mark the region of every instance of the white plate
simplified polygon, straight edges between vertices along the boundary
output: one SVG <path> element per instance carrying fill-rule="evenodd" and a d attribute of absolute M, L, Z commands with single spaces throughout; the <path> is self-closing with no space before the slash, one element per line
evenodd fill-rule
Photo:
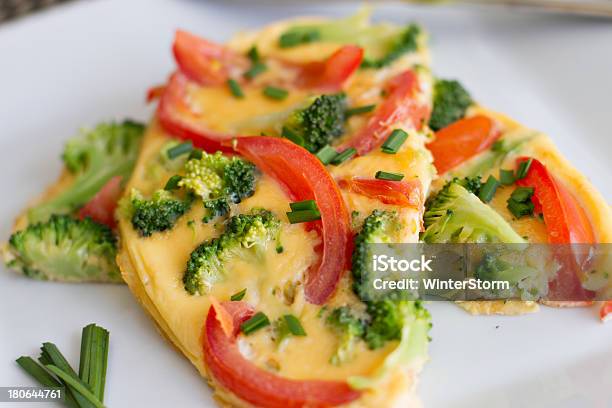
<path fill-rule="evenodd" d="M 130 117 L 146 120 L 150 114 L 143 102 L 146 88 L 163 81 L 174 65 L 169 52 L 174 28 L 182 27 L 220 41 L 235 31 L 255 27 L 278 19 L 303 14 L 344 15 L 355 9 L 356 5 L 305 5 L 277 3 L 206 3 L 194 1 L 110 0 L 71 3 L 0 27 L 0 142 L 3 192 L 0 206 L 2 239 L 8 236 L 12 219 L 31 197 L 39 193 L 59 173 L 62 142 L 80 127 L 104 119 Z M 526 124 L 549 132 L 569 159 L 609 198 L 612 192 L 610 180 L 610 124 L 612 85 L 612 26 L 605 21 L 459 8 L 433 8 L 400 5 L 380 8 L 375 15 L 399 22 L 417 20 L 430 31 L 435 70 L 441 75 L 459 78 L 484 105 L 507 113 Z M 452 304 L 430 304 L 433 317 L 431 359 L 422 376 L 420 392 L 426 407 L 491 406 L 612 407 L 612 325 L 600 325 L 593 309 L 547 310 L 525 317 L 470 317 Z M 192 407 L 213 406 L 209 390 L 196 371 L 163 340 L 124 286 L 71 285 L 36 282 L 0 270 L 0 386 L 31 385 L 31 381 L 12 361 L 21 354 L 35 355 L 42 341 L 55 341 L 73 363 L 78 357 L 80 328 L 91 321 L 109 328 L 112 337 L 106 400 L 111 407 L 160 406 Z"/>

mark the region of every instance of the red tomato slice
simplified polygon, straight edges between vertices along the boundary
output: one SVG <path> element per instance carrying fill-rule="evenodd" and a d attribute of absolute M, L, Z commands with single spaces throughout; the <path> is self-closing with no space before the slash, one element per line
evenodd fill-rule
<path fill-rule="evenodd" d="M 223 45 L 216 44 L 182 30 L 177 30 L 173 46 L 173 53 L 178 64 L 182 72 L 190 79 L 203 86 L 210 85 L 222 85 L 226 82 L 228 78 L 240 76 L 250 65 L 250 61 L 244 56 L 231 50 Z"/>
<path fill-rule="evenodd" d="M 88 217 L 97 222 L 108 226 L 115 229 L 116 221 L 114 216 L 118 201 L 122 194 L 121 182 L 123 178 L 120 176 L 116 176 L 107 181 L 107 183 L 78 211 L 78 217 L 81 219 Z"/>
<path fill-rule="evenodd" d="M 605 302 L 604 302 L 600 310 L 600 317 L 602 322 L 604 322 L 608 321 L 612 319 L 612 301 L 607 301 Z"/>
<path fill-rule="evenodd" d="M 292 199 L 297 201 L 314 199 L 321 214 L 321 220 L 310 223 L 318 230 L 322 237 L 322 247 L 320 261 L 309 269 L 305 286 L 306 299 L 313 304 L 323 304 L 334 292 L 338 282 L 349 263 L 351 239 L 349 215 L 340 192 L 336 184 L 320 161 L 306 150 L 283 138 L 263 137 L 239 137 L 232 142 L 234 149 L 284 186 Z"/>
<path fill-rule="evenodd" d="M 339 181 L 339 187 L 348 189 L 351 191 L 368 197 L 377 199 L 383 203 L 405 207 L 413 207 L 421 209 L 423 205 L 422 183 L 418 180 L 404 181 L 394 181 L 354 177 L 350 179 L 343 179 Z"/>
<path fill-rule="evenodd" d="M 159 86 L 155 86 L 148 89 L 146 96 L 146 101 L 147 103 L 151 103 L 153 101 L 162 97 L 165 89 L 165 85 L 161 85 Z"/>
<path fill-rule="evenodd" d="M 426 145 L 434 157 L 434 164 L 439 174 L 442 174 L 490 147 L 500 135 L 499 128 L 493 120 L 483 115 L 478 115 L 468 118 L 462 119 L 436 132 L 435 139 Z"/>
<path fill-rule="evenodd" d="M 332 54 L 327 60 L 319 62 L 315 62 L 298 67 L 299 71 L 295 85 L 302 88 L 315 89 L 331 92 L 340 90 L 345 81 L 359 68 L 363 58 L 363 49 L 354 45 L 347 45 L 342 47 Z"/>
<path fill-rule="evenodd" d="M 520 186 L 534 188 L 534 194 L 532 200 L 536 206 L 540 208 L 546 225 L 549 244 L 587 244 L 596 242 L 592 227 L 585 212 L 570 192 L 550 174 L 544 165 L 538 159 L 533 159 L 526 176 L 515 183 Z M 588 300 L 594 298 L 594 292 L 583 289 L 579 276 L 586 268 L 584 256 L 577 254 L 573 254 L 569 251 L 562 251 L 558 258 L 562 265 L 555 280 L 551 281 L 549 286 L 551 297 L 555 300 Z M 523 156 L 517 160 L 517 165 L 530 159 Z"/>
<path fill-rule="evenodd" d="M 218 319 L 215 307 L 210 307 L 206 321 L 203 338 L 204 359 L 211 375 L 218 383 L 241 399 L 255 406 L 272 408 L 323 407 L 328 407 L 346 404 L 359 398 L 361 392 L 351 389 L 347 383 L 342 381 L 300 380 L 294 380 L 283 378 L 260 368 L 248 360 L 240 353 L 236 340 L 239 333 L 239 325 L 252 316 L 254 311 L 246 302 L 225 302 L 221 305 L 233 318 L 233 333 L 229 336 L 224 332 Z"/>
<path fill-rule="evenodd" d="M 172 135 L 182 139 L 191 140 L 195 146 L 210 152 L 220 151 L 231 152 L 231 148 L 221 145 L 223 141 L 231 140 L 232 135 L 212 131 L 200 122 L 200 117 L 189 108 L 186 94 L 189 83 L 188 79 L 180 72 L 175 72 L 170 78 L 168 83 L 165 88 L 157 109 L 157 117 L 164 130 Z"/>
<path fill-rule="evenodd" d="M 366 125 L 355 134 L 340 150 L 353 146 L 361 156 L 381 145 L 394 129 L 393 125 L 408 121 L 413 129 L 420 129 L 429 115 L 430 109 L 427 105 L 416 100 L 416 95 L 420 88 L 417 75 L 412 70 L 407 70 L 392 78 L 389 82 L 386 89 L 387 96 L 383 102 L 379 105 Z"/>

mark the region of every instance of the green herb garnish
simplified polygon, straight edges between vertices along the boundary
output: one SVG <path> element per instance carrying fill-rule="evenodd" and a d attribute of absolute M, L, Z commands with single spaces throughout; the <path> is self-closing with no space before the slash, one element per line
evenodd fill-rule
<path fill-rule="evenodd" d="M 237 98 L 244 98 L 244 94 L 241 88 L 239 83 L 234 79 L 228 79 L 227 84 L 233 96 Z"/>
<path fill-rule="evenodd" d="M 179 175 L 173 175 L 173 176 L 169 178 L 164 188 L 164 190 L 169 191 L 177 189 L 179 186 L 178 187 L 179 182 L 183 179 L 183 177 Z"/>
<path fill-rule="evenodd" d="M 370 105 L 365 105 L 363 106 L 350 108 L 345 111 L 345 117 L 347 118 L 354 115 L 358 115 L 360 114 L 372 112 L 376 107 L 375 103 Z"/>
<path fill-rule="evenodd" d="M 246 335 L 249 335 L 262 328 L 271 324 L 267 316 L 262 312 L 258 312 L 249 319 L 242 323 L 240 326 L 241 331 Z"/>
<path fill-rule="evenodd" d="M 389 154 L 394 154 L 398 152 L 400 148 L 406 140 L 408 136 L 406 132 L 400 129 L 395 129 L 386 140 L 381 147 L 382 151 Z"/>
<path fill-rule="evenodd" d="M 245 288 L 240 291 L 232 295 L 231 294 L 230 300 L 233 301 L 239 301 L 243 299 L 245 297 L 247 289 Z"/>
<path fill-rule="evenodd" d="M 293 315 L 288 314 L 283 316 L 283 319 L 288 328 L 290 333 L 295 336 L 306 336 L 306 333 L 298 318 Z"/>
<path fill-rule="evenodd" d="M 381 171 L 377 171 L 374 178 L 382 180 L 399 181 L 403 179 L 404 175 L 400 173 L 389 172 Z"/>
<path fill-rule="evenodd" d="M 263 91 L 264 95 L 272 99 L 278 100 L 282 100 L 286 98 L 289 93 L 286 89 L 270 86 L 266 86 Z"/>
<path fill-rule="evenodd" d="M 305 200 L 303 201 L 290 203 L 290 207 L 292 211 L 309 210 L 318 210 L 315 200 Z"/>
<path fill-rule="evenodd" d="M 339 153 L 331 160 L 331 164 L 335 165 L 339 165 L 343 163 L 351 158 L 357 153 L 356 149 L 351 147 L 352 148 L 348 148 L 343 151 Z"/>
<path fill-rule="evenodd" d="M 324 165 L 328 165 L 337 155 L 338 154 L 336 150 L 330 146 L 326 145 L 318 151 L 315 155 Z"/>
<path fill-rule="evenodd" d="M 193 146 L 191 141 L 187 141 L 189 142 L 184 142 L 174 146 L 172 148 L 168 149 L 166 154 L 169 159 L 174 159 L 181 155 L 191 152 L 193 150 Z"/>
<path fill-rule="evenodd" d="M 490 175 L 485 183 L 481 187 L 478 195 L 481 200 L 486 203 L 491 201 L 496 191 L 500 184 L 500 183 L 494 176 Z"/>
<path fill-rule="evenodd" d="M 318 220 L 322 217 L 318 210 L 300 210 L 298 211 L 292 211 L 286 213 L 288 219 L 291 224 L 307 222 Z"/>

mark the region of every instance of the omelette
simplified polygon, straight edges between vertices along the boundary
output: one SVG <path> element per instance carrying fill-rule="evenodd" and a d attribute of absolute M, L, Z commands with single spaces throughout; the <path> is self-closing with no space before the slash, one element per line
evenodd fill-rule
<path fill-rule="evenodd" d="M 378 302 L 361 300 L 358 274 L 364 245 L 374 242 L 419 242 L 424 205 L 435 171 L 425 144 L 431 134 L 425 125 L 431 108 L 432 84 L 424 32 L 416 25 L 371 24 L 366 10 L 354 16 L 342 20 L 300 19 L 277 23 L 256 32 L 241 34 L 222 46 L 183 31 L 177 31 L 173 51 L 178 67 L 167 83 L 150 91 L 149 98 L 159 99 L 157 112 L 147 128 L 140 155 L 117 212 L 121 240 L 117 261 L 126 283 L 168 340 L 191 361 L 211 386 L 221 406 L 414 406 L 416 377 L 427 357 L 429 315 L 421 302 L 402 299 Z"/>
<path fill-rule="evenodd" d="M 454 184 L 475 185 L 473 193 L 481 200 L 475 200 L 479 213 L 491 209 L 495 212 L 487 215 L 490 221 L 497 216 L 500 224 L 508 225 L 514 233 L 498 238 L 496 242 L 564 245 L 569 244 L 595 244 L 612 242 L 612 211 L 602 196 L 582 174 L 565 159 L 546 134 L 528 128 L 502 114 L 491 111 L 472 102 L 462 117 L 438 130 L 426 146 L 432 152 L 439 175 L 434 184 L 428 211 L 435 207 L 436 194 Z M 544 304 L 556 307 L 591 306 L 594 298 L 609 299 L 611 287 L 609 276 L 611 258 L 605 252 L 587 274 L 580 268 L 563 266 L 557 273 L 560 278 L 549 277 L 552 300 L 542 300 Z M 460 306 L 472 314 L 499 314 L 514 315 L 538 311 L 538 305 L 535 301 L 497 300 L 486 301 L 459 302 Z M 493 242 L 486 239 L 468 238 L 464 240 L 442 238 L 435 224 L 439 219 L 431 223 L 421 237 L 426 242 L 432 243 L 449 242 Z M 562 275 L 569 269 L 573 269 L 573 273 Z"/>

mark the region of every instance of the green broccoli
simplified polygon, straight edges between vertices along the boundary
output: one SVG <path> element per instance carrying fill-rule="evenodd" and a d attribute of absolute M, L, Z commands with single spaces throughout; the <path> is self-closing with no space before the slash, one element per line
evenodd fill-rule
<path fill-rule="evenodd" d="M 389 65 L 403 55 L 417 50 L 421 31 L 419 27 L 413 24 L 403 27 L 387 24 L 371 24 L 370 19 L 371 11 L 367 8 L 362 8 L 359 12 L 346 18 L 338 19 L 327 22 L 292 26 L 282 33 L 279 39 L 279 45 L 283 48 L 287 48 L 319 41 L 346 44 L 355 44 L 363 48 L 365 54 L 362 68 L 379 68 Z"/>
<path fill-rule="evenodd" d="M 326 318 L 327 325 L 336 333 L 339 338 L 338 346 L 335 351 L 330 360 L 333 365 L 339 365 L 350 360 L 354 357 L 355 350 L 355 346 L 365 333 L 365 321 L 355 316 L 347 306 L 343 306 L 334 309 Z"/>
<path fill-rule="evenodd" d="M 74 182 L 65 190 L 55 197 L 31 209 L 28 217 L 30 222 L 41 222 L 46 220 L 53 214 L 69 214 L 90 200 L 108 180 L 115 176 L 128 177 L 135 163 L 144 130 L 144 125 L 130 121 L 125 121 L 121 123 L 103 123 L 98 125 L 93 129 L 69 141 L 66 146 L 62 157 L 67 169 L 74 177 Z"/>
<path fill-rule="evenodd" d="M 366 327 L 364 338 L 367 344 L 370 349 L 375 349 L 383 347 L 387 341 L 401 340 L 403 330 L 407 320 L 411 318 L 416 314 L 420 313 L 429 319 L 429 315 L 422 305 L 421 301 L 413 301 L 389 298 L 390 299 L 379 300 L 371 302 L 367 302 L 367 312 L 369 316 L 369 320 Z"/>
<path fill-rule="evenodd" d="M 434 197 L 428 200 L 424 217 L 425 231 L 421 238 L 425 243 L 486 243 L 491 242 L 514 243 L 521 243 L 525 242 L 500 215 L 476 196 L 461 185 L 460 180 L 454 179 L 446 184 Z"/>
<path fill-rule="evenodd" d="M 226 223 L 224 233 L 219 237 L 203 242 L 190 255 L 183 278 L 185 290 L 192 295 L 205 293 L 214 283 L 221 280 L 225 277 L 224 264 L 232 258 L 247 258 L 251 256 L 259 257 L 269 242 L 276 239 L 280 228 L 280 221 L 268 210 L 256 210 L 249 214 L 240 214 L 229 218 Z"/>
<path fill-rule="evenodd" d="M 155 232 L 165 231 L 171 229 L 179 218 L 188 211 L 191 205 L 191 201 L 190 197 L 183 199 L 178 198 L 170 192 L 163 190 L 156 191 L 151 199 L 145 199 L 137 190 L 133 190 L 131 197 L 131 221 L 134 228 L 142 237 L 149 237 Z"/>
<path fill-rule="evenodd" d="M 434 85 L 433 96 L 433 110 L 430 118 L 429 125 L 432 130 L 436 131 L 443 128 L 464 117 L 467 109 L 473 102 L 471 96 L 463 86 L 457 80 L 437 80 Z"/>
<path fill-rule="evenodd" d="M 394 291 L 386 293 L 383 299 L 371 300 L 369 295 L 371 291 L 370 261 L 369 244 L 380 243 L 392 243 L 401 229 L 401 225 L 397 213 L 386 211 L 375 210 L 365 219 L 361 230 L 355 238 L 355 245 L 352 260 L 353 291 L 366 305 L 366 320 L 363 337 L 369 348 L 374 349 L 382 347 L 387 341 L 400 340 L 406 323 L 412 319 L 417 311 L 424 310 L 420 302 L 408 300 L 406 292 Z"/>
<path fill-rule="evenodd" d="M 311 103 L 305 108 L 294 111 L 283 124 L 282 135 L 296 143 L 303 146 L 312 153 L 315 153 L 327 144 L 329 144 L 336 138 L 343 134 L 344 130 L 346 103 L 346 98 L 344 94 L 336 94 L 332 95 L 322 95 L 313 99 Z"/>
<path fill-rule="evenodd" d="M 385 55 L 375 59 L 367 57 L 365 57 L 361 65 L 364 68 L 381 68 L 389 65 L 402 56 L 402 55 L 416 51 L 418 48 L 418 40 L 421 33 L 420 27 L 414 24 L 410 24 L 400 32 L 399 32 L 395 38 L 387 44 Z"/>
<path fill-rule="evenodd" d="M 205 206 L 209 211 L 204 221 L 208 221 L 215 216 L 224 215 L 229 212 L 229 203 L 239 203 L 243 199 L 252 196 L 255 190 L 255 166 L 251 163 L 240 158 L 223 156 L 220 151 L 213 154 L 202 153 L 202 158 L 191 158 L 185 165 L 185 176 L 178 182 L 178 186 L 186 189 L 204 200 Z"/>
<path fill-rule="evenodd" d="M 76 282 L 122 282 L 121 276 L 115 261 L 116 251 L 116 238 L 108 227 L 97 223 L 88 218 L 80 220 L 67 215 L 51 215 L 46 221 L 31 224 L 24 229 L 13 234 L 10 238 L 6 248 L 7 266 L 21 272 L 25 275 L 34 279 Z"/>
<path fill-rule="evenodd" d="M 353 291 L 362 299 L 366 299 L 371 288 L 370 281 L 371 279 L 369 266 L 371 262 L 370 249 L 368 244 L 394 242 L 394 239 L 400 231 L 402 227 L 396 212 L 374 210 L 364 221 L 361 231 L 356 236 L 354 240 L 354 248 L 352 258 Z"/>

